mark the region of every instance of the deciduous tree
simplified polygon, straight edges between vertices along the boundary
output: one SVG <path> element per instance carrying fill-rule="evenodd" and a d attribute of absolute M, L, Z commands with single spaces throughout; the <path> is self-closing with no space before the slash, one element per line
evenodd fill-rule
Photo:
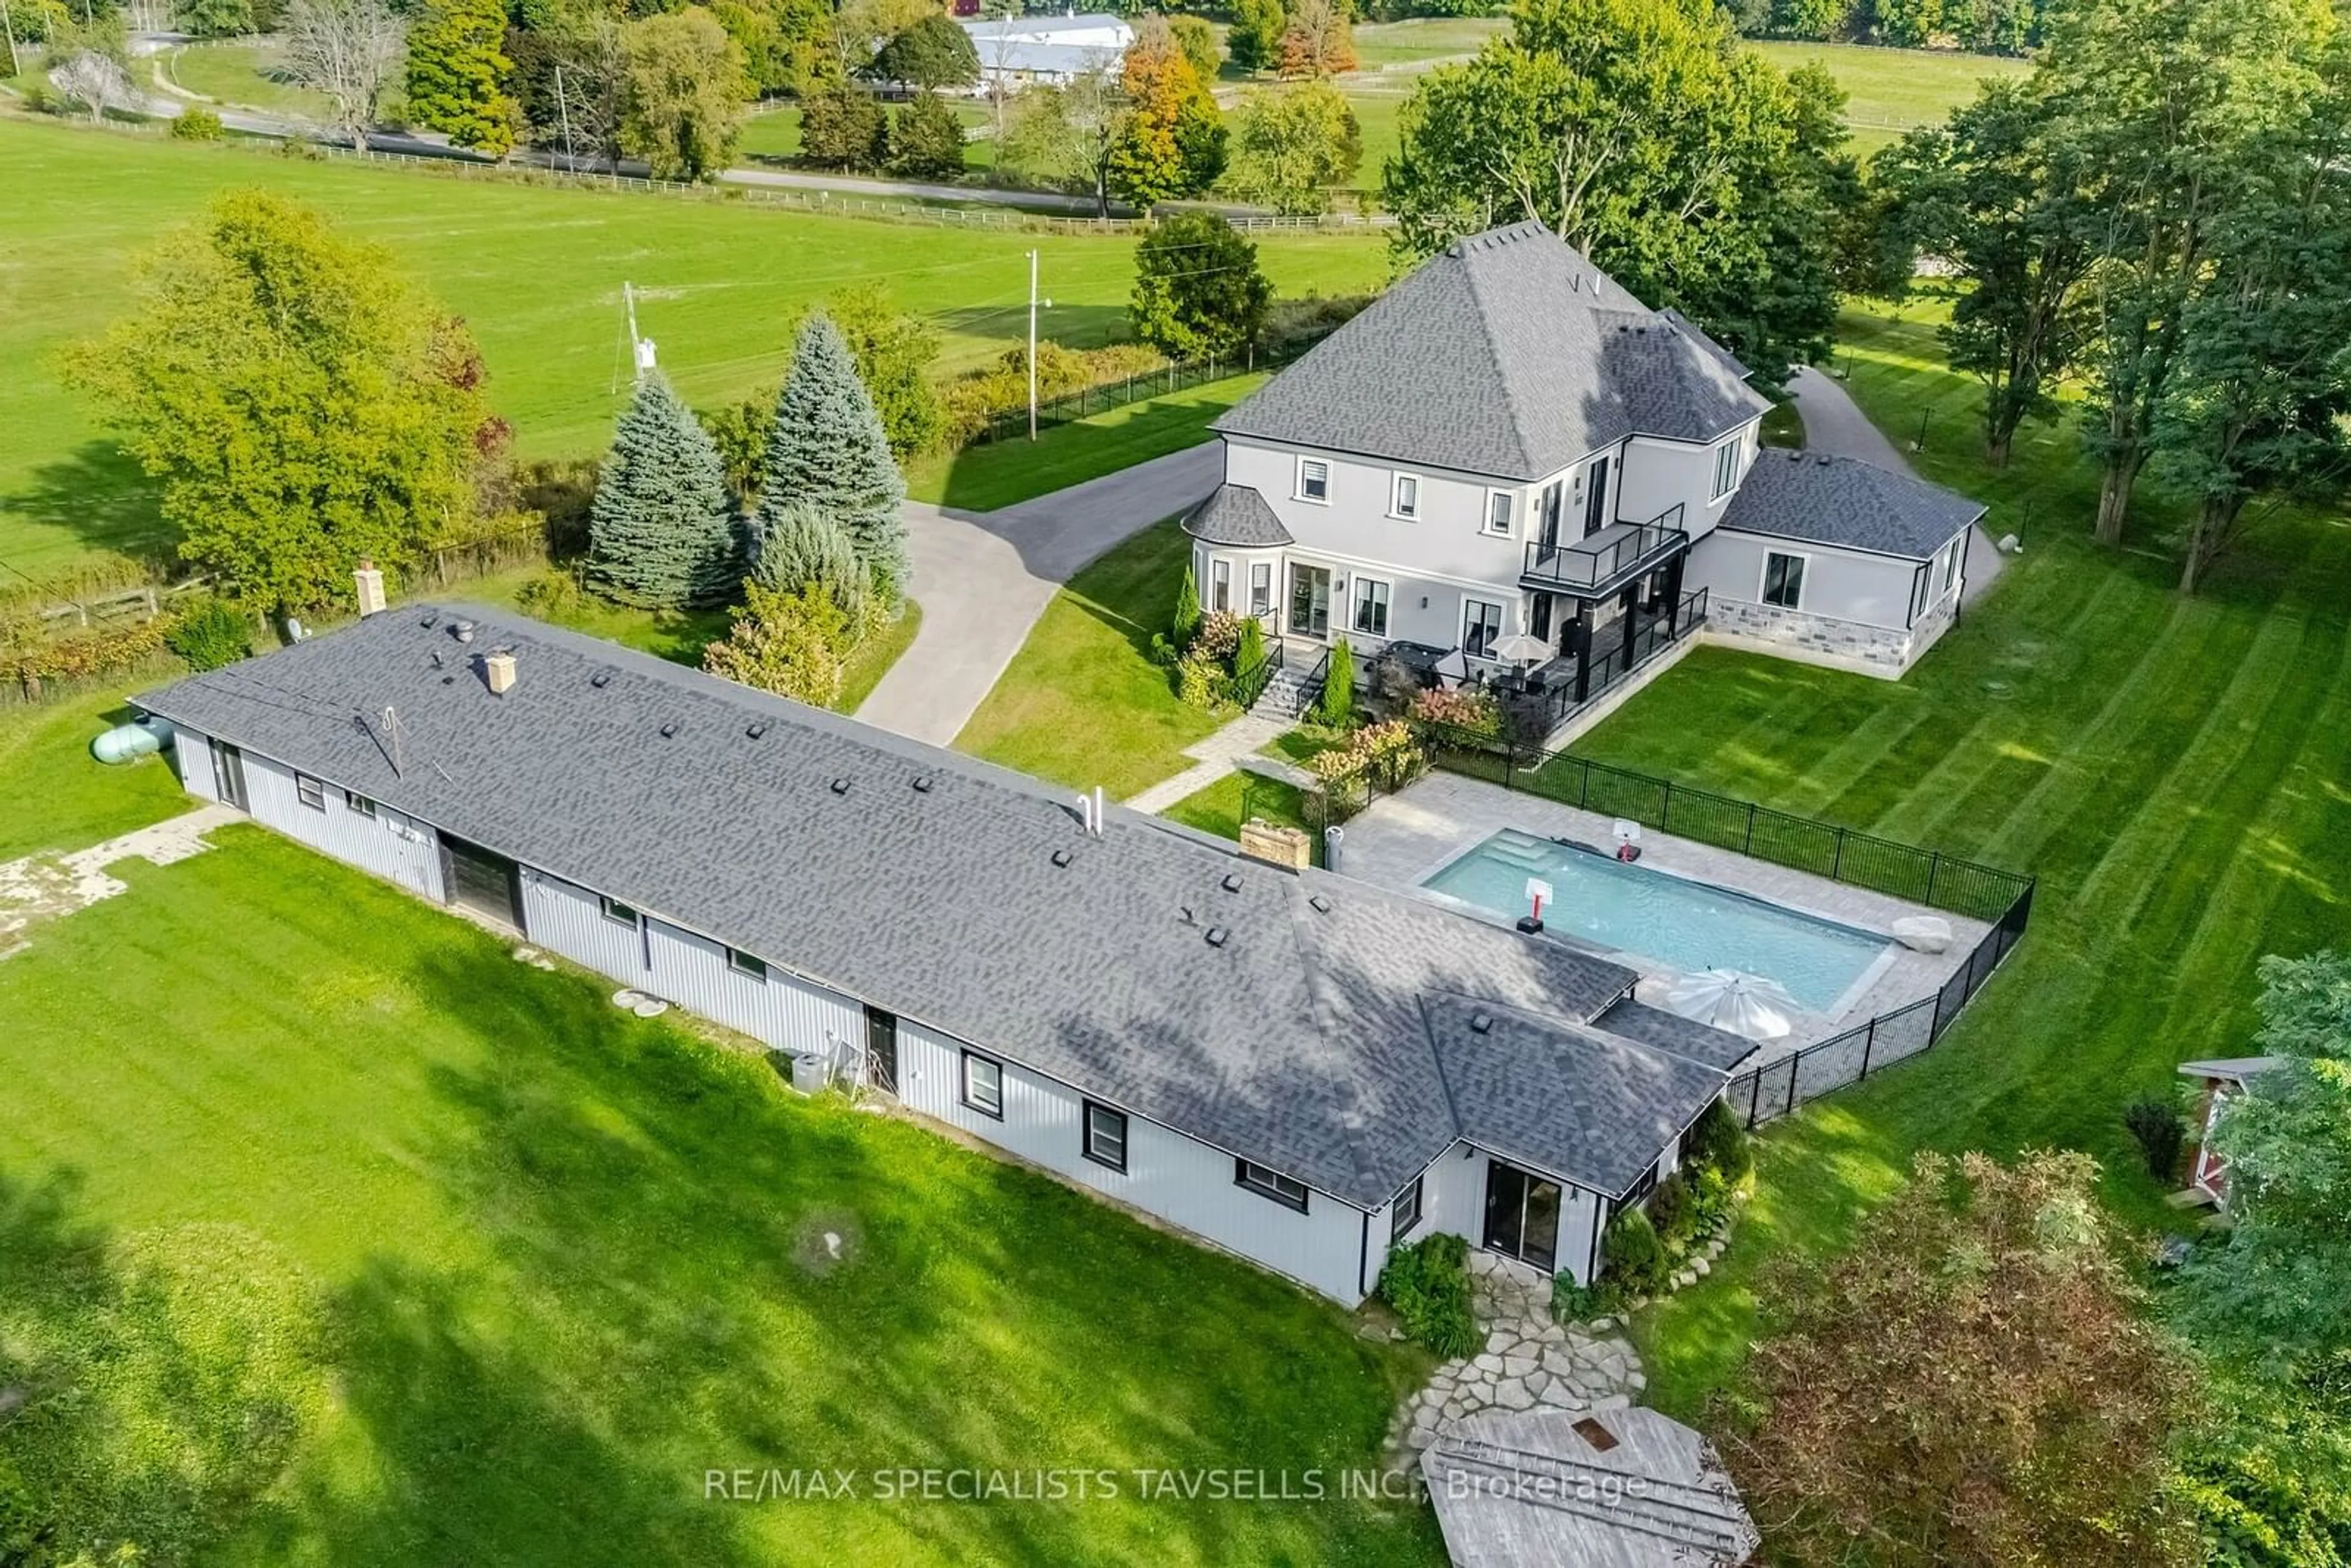
<path fill-rule="evenodd" d="M 503 52 L 507 11 L 500 0 L 425 0 L 407 39 L 406 105 L 409 119 L 416 127 L 445 132 L 454 144 L 502 157 L 514 146 L 521 110 L 506 89 L 513 64 Z"/>
<path fill-rule="evenodd" d="M 1281 45 L 1288 20 L 1281 0 L 1233 0 L 1233 21 L 1227 36 L 1228 54 L 1235 65 L 1244 70 L 1253 72 L 1272 68 L 1280 59 Z"/>
<path fill-rule="evenodd" d="M 1760 1293 L 1775 1332 L 1753 1352 L 1761 1424 L 1730 1448 L 1740 1486 L 1791 1556 L 1839 1562 L 1855 1553 L 1886 1568 L 2001 1568 L 2024 1562 L 2126 1568 L 2199 1561 L 2195 1540 L 2171 1499 L 2168 1446 L 2194 1403 L 2183 1354 L 2148 1322 L 2092 1190 L 2096 1166 L 2082 1154 L 2037 1152 L 2006 1167 L 1984 1155 L 1919 1155 L 1909 1186 L 1860 1222 L 1853 1249 L 1823 1266 L 1813 1257 L 1770 1271 Z"/>
<path fill-rule="evenodd" d="M 602 466 L 590 512 L 590 580 L 609 596 L 631 604 L 672 609 L 722 601 L 738 575 L 734 513 L 719 454 L 707 434 L 658 371 L 644 374 L 619 423 L 613 445 Z"/>
<path fill-rule="evenodd" d="M 891 172 L 914 180 L 954 180 L 963 172 L 965 141 L 962 125 L 942 98 L 934 91 L 922 91 L 897 111 L 889 132 L 889 165 Z"/>
<path fill-rule="evenodd" d="M 1405 260 L 1427 255 L 1460 235 L 1530 217 L 1543 222 L 1652 305 L 1679 307 L 1715 333 L 1768 382 L 1823 348 L 1834 307 L 1823 235 L 1834 206 L 1826 180 L 1841 164 L 1842 125 L 1820 111 L 1826 78 L 1816 74 L 1801 89 L 1742 47 L 1711 0 L 1518 0 L 1509 37 L 1490 42 L 1474 62 L 1431 72 L 1404 110 L 1402 150 L 1384 179 L 1385 201 L 1400 220 L 1391 244 Z"/>
<path fill-rule="evenodd" d="M 1165 200 L 1196 194 L 1207 189 L 1223 171 L 1225 133 L 1217 109 L 1164 24 L 1140 34 L 1123 64 L 1121 82 L 1126 108 L 1118 120 L 1110 152 L 1108 175 L 1112 193 L 1145 211 Z"/>
<path fill-rule="evenodd" d="M 99 12 L 84 21 L 68 20 L 49 28 L 48 55 L 54 62 L 50 73 L 62 93 L 88 110 L 93 121 L 101 121 L 110 110 L 129 107 L 135 99 L 126 30 L 120 12 Z"/>
<path fill-rule="evenodd" d="M 1157 224 L 1137 246 L 1135 278 L 1128 315 L 1139 338 L 1177 359 L 1205 359 L 1212 355 L 1230 359 L 1254 341 L 1262 328 L 1272 290 L 1258 264 L 1256 247 L 1217 213 L 1184 212 Z"/>
<path fill-rule="evenodd" d="M 946 14 L 934 12 L 925 15 L 890 37 L 859 74 L 877 81 L 903 83 L 931 93 L 945 88 L 968 86 L 980 78 L 980 62 L 970 35 Z"/>
<path fill-rule="evenodd" d="M 1905 259 L 1922 252 L 1947 263 L 1968 286 L 1940 333 L 1953 368 L 1973 375 L 1985 385 L 1984 433 L 1987 459 L 2004 466 L 2019 423 L 2056 412 L 2052 392 L 2086 347 L 2090 319 L 2082 287 L 2096 258 L 2099 221 L 2084 190 L 2063 120 L 2063 107 L 2040 82 L 1990 82 L 1940 126 L 1915 130 L 1876 159 L 1873 173 L 1886 204 L 1886 221 Z"/>
<path fill-rule="evenodd" d="M 141 267 L 137 308 L 68 361 L 73 378 L 99 397 L 129 451 L 162 486 L 161 513 L 180 533 L 182 556 L 216 577 L 222 589 L 267 612 L 303 612 L 348 600 L 350 570 L 362 555 L 396 569 L 413 564 L 432 538 L 459 532 L 475 512 L 476 464 L 504 430 L 486 411 L 481 360 L 465 328 L 406 283 L 389 253 L 337 236 L 316 214 L 279 194 L 243 190 L 218 197 L 199 225 L 168 237 Z"/>
<path fill-rule="evenodd" d="M 840 697 L 850 636 L 847 618 L 819 582 L 788 591 L 772 588 L 754 577 L 742 584 L 746 602 L 730 612 L 736 617 L 728 637 L 705 648 L 703 666 L 710 673 L 818 706 L 827 706 Z"/>
<path fill-rule="evenodd" d="M 1287 215 L 1312 215 L 1329 211 L 1331 189 L 1353 179 L 1361 164 L 1362 146 L 1358 120 L 1343 95 L 1326 82 L 1315 81 L 1282 90 L 1257 92 L 1247 100 L 1236 119 L 1228 187 L 1244 200 L 1264 204 Z"/>
<path fill-rule="evenodd" d="M 894 606 L 905 592 L 908 573 L 903 504 L 905 487 L 877 413 L 840 330 L 828 317 L 817 312 L 800 327 L 789 371 L 779 393 L 768 443 L 756 528 L 760 538 L 779 522 L 787 507 L 805 503 L 837 521 L 848 533 L 884 608 Z"/>
<path fill-rule="evenodd" d="M 1284 77 L 1317 78 L 1355 69 L 1357 64 L 1347 0 L 1294 0 L 1289 10 L 1279 47 L 1278 68 Z"/>
<path fill-rule="evenodd" d="M 508 49 L 515 62 L 513 87 L 537 143 L 580 160 L 601 160 L 616 170 L 622 153 L 622 138 L 628 59 L 625 24 L 604 14 L 564 15 L 544 29 L 517 30 Z"/>
<path fill-rule="evenodd" d="M 650 16 L 625 28 L 626 66 L 622 100 L 622 142 L 629 152 L 644 158 L 656 178 L 709 181 L 732 162 L 747 89 L 740 49 L 709 14 L 694 6 L 683 12 Z"/>
<path fill-rule="evenodd" d="M 819 167 L 857 170 L 879 169 L 888 159 L 887 116 L 871 93 L 848 83 L 838 83 L 810 95 L 802 103 L 802 159 Z"/>
<path fill-rule="evenodd" d="M 1037 85 L 1025 89 L 1015 99 L 1003 148 L 1008 164 L 1035 179 L 1092 196 L 1099 214 L 1109 215 L 1111 197 L 1110 169 L 1125 109 L 1118 78 L 1107 60 L 1079 73 L 1064 87 Z"/>
<path fill-rule="evenodd" d="M 288 0 L 285 16 L 287 62 L 298 82 L 325 95 L 332 105 L 335 122 L 356 148 L 364 149 L 384 93 L 406 57 L 405 23 L 385 0 Z"/>
<path fill-rule="evenodd" d="M 1170 35 L 1197 78 L 1205 87 L 1214 83 L 1219 76 L 1220 55 L 1215 28 L 1205 16 L 1179 15 L 1166 18 Z"/>

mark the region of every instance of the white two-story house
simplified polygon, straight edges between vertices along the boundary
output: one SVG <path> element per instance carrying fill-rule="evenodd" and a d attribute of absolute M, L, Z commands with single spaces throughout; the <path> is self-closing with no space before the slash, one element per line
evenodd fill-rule
<path fill-rule="evenodd" d="M 1736 360 L 1679 314 L 1649 309 L 1540 224 L 1526 223 L 1457 241 L 1217 423 L 1226 455 L 1224 484 L 1185 520 L 1204 607 L 1255 613 L 1292 642 L 1387 649 L 1450 674 L 1527 674 L 1560 723 L 1701 629 L 1710 637 L 1890 676 L 1903 673 L 1956 615 L 1977 504 L 1908 476 L 1848 459 L 1760 448 L 1759 423 L 1770 406 Z"/>

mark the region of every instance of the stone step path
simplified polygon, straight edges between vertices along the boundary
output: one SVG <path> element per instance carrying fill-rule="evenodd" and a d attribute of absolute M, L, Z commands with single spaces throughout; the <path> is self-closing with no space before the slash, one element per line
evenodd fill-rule
<path fill-rule="evenodd" d="M 1561 1324 L 1552 1320 L 1549 1277 L 1492 1253 L 1471 1253 L 1472 1310 L 1487 1335 L 1481 1351 L 1439 1365 L 1427 1385 L 1403 1403 L 1390 1434 L 1392 1448 L 1417 1454 L 1457 1421 L 1487 1410 L 1516 1411 L 1542 1406 L 1578 1411 L 1623 1409 L 1646 1387 L 1639 1354 L 1609 1317 L 1586 1324 Z"/>
<path fill-rule="evenodd" d="M 1139 811 L 1155 814 L 1165 810 L 1234 771 L 1240 758 L 1251 756 L 1292 727 L 1294 720 L 1283 716 L 1245 714 L 1185 750 L 1185 754 L 1196 760 L 1191 768 L 1128 799 L 1123 804 Z"/>

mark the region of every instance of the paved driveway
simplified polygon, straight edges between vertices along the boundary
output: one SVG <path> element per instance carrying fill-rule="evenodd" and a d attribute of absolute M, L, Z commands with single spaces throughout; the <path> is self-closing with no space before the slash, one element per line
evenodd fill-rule
<path fill-rule="evenodd" d="M 1798 367 L 1790 381 L 1790 389 L 1804 424 L 1807 448 L 1865 461 L 1897 473 L 1916 475 L 1905 454 L 1856 405 L 1841 383 L 1813 367 Z M 1970 529 L 1962 603 L 1972 604 L 1987 591 L 2009 563 L 1980 523 Z"/>
<path fill-rule="evenodd" d="M 950 745 L 1012 659 L 1059 585 L 1096 557 L 1142 528 L 1205 497 L 1222 479 L 1222 444 L 1211 442 L 994 512 L 974 512 L 907 503 L 914 597 L 922 606 L 923 621 L 915 640 L 860 707 L 856 717 L 914 739 Z"/>

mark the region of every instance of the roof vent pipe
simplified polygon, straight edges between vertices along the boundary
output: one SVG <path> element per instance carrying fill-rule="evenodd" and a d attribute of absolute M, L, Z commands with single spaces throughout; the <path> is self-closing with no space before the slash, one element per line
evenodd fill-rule
<path fill-rule="evenodd" d="M 1096 785 L 1091 794 L 1092 831 L 1099 838 L 1104 835 L 1106 822 L 1106 809 L 1103 787 Z"/>

